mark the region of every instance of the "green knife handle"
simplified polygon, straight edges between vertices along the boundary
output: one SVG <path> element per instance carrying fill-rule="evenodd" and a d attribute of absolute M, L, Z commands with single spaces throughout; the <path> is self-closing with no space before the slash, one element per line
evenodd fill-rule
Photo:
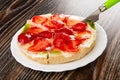
<path fill-rule="evenodd" d="M 108 1 L 104 3 L 104 5 L 106 8 L 107 9 L 108 9 L 117 3 L 120 2 L 120 0 L 106 0 Z"/>

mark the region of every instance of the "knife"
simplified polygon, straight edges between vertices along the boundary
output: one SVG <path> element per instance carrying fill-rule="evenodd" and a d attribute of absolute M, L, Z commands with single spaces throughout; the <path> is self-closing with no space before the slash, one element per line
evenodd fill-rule
<path fill-rule="evenodd" d="M 87 22 L 96 22 L 99 18 L 100 13 L 105 11 L 106 10 L 110 8 L 117 3 L 120 2 L 120 0 L 107 0 L 106 2 L 102 4 L 99 8 L 86 18 L 82 21 Z"/>

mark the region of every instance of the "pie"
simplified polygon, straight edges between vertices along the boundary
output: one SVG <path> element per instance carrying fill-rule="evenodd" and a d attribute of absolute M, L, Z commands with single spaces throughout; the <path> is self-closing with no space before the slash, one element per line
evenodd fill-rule
<path fill-rule="evenodd" d="M 58 14 L 45 14 L 43 15 L 37 15 L 33 16 L 29 21 L 28 19 L 26 23 L 22 28 L 22 29 L 17 38 L 18 41 L 17 44 L 21 52 L 22 53 L 28 58 L 32 60 L 41 64 L 57 64 L 64 63 L 77 60 L 82 58 L 85 56 L 94 48 L 96 39 L 96 32 L 95 25 L 94 25 L 89 22 L 83 22 L 79 17 L 70 15 Z"/>

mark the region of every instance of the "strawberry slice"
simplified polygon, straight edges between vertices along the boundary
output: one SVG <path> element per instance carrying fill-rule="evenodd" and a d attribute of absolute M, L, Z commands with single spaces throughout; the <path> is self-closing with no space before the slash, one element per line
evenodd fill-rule
<path fill-rule="evenodd" d="M 53 43 L 56 48 L 60 48 L 60 47 L 65 45 L 63 44 L 66 44 L 70 42 L 70 38 L 67 34 L 63 33 L 56 33 Z"/>
<path fill-rule="evenodd" d="M 70 52 L 78 52 L 79 51 L 78 46 L 84 42 L 84 41 L 88 39 L 86 38 L 82 39 L 77 39 L 70 41 L 72 42 L 60 48 L 62 49 L 62 50 Z"/>
<path fill-rule="evenodd" d="M 73 45 L 73 41 L 70 39 L 69 35 L 68 35 L 64 33 L 57 33 L 55 36 L 55 38 L 53 42 L 55 48 L 58 48 L 64 51 L 73 52 L 77 52 L 78 50 L 76 47 L 76 45 Z"/>
<path fill-rule="evenodd" d="M 54 14 L 49 18 L 52 20 L 61 20 L 62 18 L 61 19 L 60 14 Z"/>
<path fill-rule="evenodd" d="M 33 17 L 32 18 L 32 22 L 34 22 L 38 24 L 41 24 L 43 23 L 48 19 L 42 16 L 37 15 Z"/>
<path fill-rule="evenodd" d="M 80 22 L 72 26 L 72 29 L 76 31 L 84 31 L 86 29 L 87 25 L 88 24 L 84 22 Z"/>
<path fill-rule="evenodd" d="M 78 20 L 66 18 L 66 20 L 65 21 L 67 26 L 70 27 L 80 22 L 80 20 Z"/>
<path fill-rule="evenodd" d="M 75 37 L 80 39 L 81 38 L 85 37 L 90 38 L 91 36 L 91 31 L 87 30 L 83 30 L 85 31 L 79 32 L 75 35 Z M 87 36 L 86 37 L 86 35 L 87 35 Z"/>
<path fill-rule="evenodd" d="M 49 18 L 52 20 L 58 21 L 62 21 L 62 22 L 66 23 L 66 21 L 67 21 L 69 17 L 62 14 L 54 14 Z"/>
<path fill-rule="evenodd" d="M 30 51 L 36 52 L 43 51 L 48 51 L 46 49 L 47 47 L 51 47 L 51 43 L 46 39 L 36 38 L 38 39 L 34 40 L 34 44 L 27 49 Z"/>
<path fill-rule="evenodd" d="M 77 52 L 79 50 L 71 44 L 67 45 L 66 45 L 62 47 L 63 52 L 64 51 L 73 52 Z"/>
<path fill-rule="evenodd" d="M 18 35 L 18 42 L 22 44 L 24 44 L 28 43 L 34 39 L 33 35 L 32 35 L 28 33 L 20 33 L 22 34 Z"/>
<path fill-rule="evenodd" d="M 43 30 L 40 28 L 36 27 L 32 27 L 30 28 L 25 32 L 30 33 L 37 34 L 41 32 Z"/>
<path fill-rule="evenodd" d="M 53 20 L 48 20 L 44 23 L 44 27 L 45 26 L 50 29 L 58 29 L 64 27 L 64 24 L 60 22 Z"/>
<path fill-rule="evenodd" d="M 66 17 L 62 20 L 66 25 L 69 19 L 69 17 Z"/>
<path fill-rule="evenodd" d="M 55 29 L 59 29 L 65 26 L 64 25 L 62 22 L 57 22 L 59 21 L 52 20 L 51 22 L 55 27 Z"/>
<path fill-rule="evenodd" d="M 48 38 L 52 38 L 53 34 L 53 32 L 48 31 L 44 31 L 38 34 L 39 37 Z"/>
<path fill-rule="evenodd" d="M 56 27 L 52 24 L 51 20 L 48 19 L 43 25 L 49 29 L 54 29 Z"/>
<path fill-rule="evenodd" d="M 73 46 L 76 47 L 74 46 L 78 46 L 84 42 L 87 38 L 80 39 L 76 38 L 73 42 Z"/>
<path fill-rule="evenodd" d="M 58 29 L 55 31 L 56 33 L 61 32 L 71 35 L 73 34 L 72 30 L 67 28 L 61 28 L 59 29 Z"/>
<path fill-rule="evenodd" d="M 78 47 L 81 43 L 81 40 L 77 39 L 73 40 L 71 40 L 71 42 L 64 46 L 63 49 L 64 51 L 73 52 L 77 52 L 78 51 Z"/>

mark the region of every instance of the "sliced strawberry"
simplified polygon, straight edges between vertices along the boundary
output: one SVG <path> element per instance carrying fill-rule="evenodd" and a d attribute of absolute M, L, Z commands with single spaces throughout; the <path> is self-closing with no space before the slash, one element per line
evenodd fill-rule
<path fill-rule="evenodd" d="M 53 34 L 53 32 L 48 31 L 44 31 L 38 34 L 39 37 L 48 38 L 52 38 Z"/>
<path fill-rule="evenodd" d="M 59 29 L 58 29 L 54 32 L 58 32 L 56 33 L 61 32 L 71 35 L 73 34 L 72 30 L 67 28 L 61 28 Z"/>
<path fill-rule="evenodd" d="M 71 52 L 77 52 L 78 50 L 78 46 L 83 42 L 81 40 L 77 39 L 73 40 L 72 39 L 71 43 L 67 44 L 68 45 L 64 47 L 64 50 Z"/>
<path fill-rule="evenodd" d="M 53 23 L 52 24 L 51 20 L 48 19 L 43 25 L 49 29 L 54 29 L 55 27 Z"/>
<path fill-rule="evenodd" d="M 62 22 L 57 22 L 59 21 L 52 20 L 51 22 L 55 27 L 55 29 L 59 29 L 65 26 L 64 25 Z"/>
<path fill-rule="evenodd" d="M 69 28 L 70 27 L 80 22 L 80 20 L 70 19 L 71 18 L 67 19 L 66 24 Z"/>
<path fill-rule="evenodd" d="M 66 25 L 69 19 L 69 17 L 66 17 L 62 20 Z"/>
<path fill-rule="evenodd" d="M 43 23 L 48 19 L 42 16 L 37 15 L 32 18 L 32 22 L 34 22 L 38 24 L 42 24 Z"/>
<path fill-rule="evenodd" d="M 70 42 L 70 38 L 67 34 L 61 33 L 56 33 L 53 43 L 56 48 L 60 48 L 60 47 L 65 45 L 63 44 L 66 44 Z"/>
<path fill-rule="evenodd" d="M 69 16 L 66 16 L 62 14 L 55 14 L 50 17 L 51 20 L 60 21 L 66 24 L 69 18 Z"/>
<path fill-rule="evenodd" d="M 60 14 L 54 14 L 49 18 L 52 20 L 61 20 Z"/>
<path fill-rule="evenodd" d="M 74 46 L 78 46 L 86 39 L 77 39 L 77 38 L 73 41 L 73 46 L 76 47 Z"/>
<path fill-rule="evenodd" d="M 69 35 L 68 35 L 64 33 L 57 33 L 55 36 L 55 38 L 53 42 L 55 48 L 58 48 L 64 51 L 73 52 L 79 51 L 78 50 L 78 48 L 77 50 L 76 45 L 73 45 L 73 41 L 70 39 Z"/>
<path fill-rule="evenodd" d="M 36 38 L 38 39 L 34 40 L 34 44 L 30 47 L 27 49 L 30 51 L 36 52 L 41 51 L 46 51 L 47 46 L 48 47 L 51 47 L 51 43 L 47 40 L 46 39 Z"/>
<path fill-rule="evenodd" d="M 91 36 L 91 31 L 87 30 L 83 30 L 85 31 L 78 32 L 75 36 L 75 37 L 80 39 L 84 37 L 90 38 Z M 86 37 L 86 35 L 87 35 L 87 36 Z"/>
<path fill-rule="evenodd" d="M 53 20 L 48 20 L 44 23 L 44 27 L 45 26 L 50 29 L 58 29 L 64 27 L 64 24 L 60 22 Z"/>
<path fill-rule="evenodd" d="M 80 22 L 72 26 L 72 29 L 76 31 L 84 31 L 86 29 L 87 25 L 88 24 L 84 22 Z"/>
<path fill-rule="evenodd" d="M 43 30 L 42 29 L 37 27 L 32 27 L 28 29 L 27 32 L 28 33 L 38 34 L 39 33 Z"/>
<path fill-rule="evenodd" d="M 68 44 L 70 45 L 66 45 L 62 47 L 63 52 L 64 51 L 73 52 L 77 52 L 79 50 L 77 48 L 72 45 L 74 44 Z"/>
<path fill-rule="evenodd" d="M 70 52 L 75 52 L 79 51 L 78 46 L 84 42 L 84 41 L 88 39 L 86 38 L 82 39 L 77 39 L 70 41 L 72 42 L 68 44 L 63 46 L 64 47 L 61 47 L 62 50 Z"/>
<path fill-rule="evenodd" d="M 82 38 L 80 39 L 76 38 L 73 43 L 74 45 L 79 46 L 79 45 L 84 43 L 87 39 L 90 39 L 88 38 Z"/>
<path fill-rule="evenodd" d="M 85 41 L 90 38 L 81 38 L 83 39 L 79 39 L 81 40 L 81 44 L 85 42 L 83 41 Z"/>
<path fill-rule="evenodd" d="M 34 39 L 33 35 L 26 33 L 20 33 L 22 34 L 18 35 L 18 42 L 22 44 L 24 44 L 28 43 Z"/>

